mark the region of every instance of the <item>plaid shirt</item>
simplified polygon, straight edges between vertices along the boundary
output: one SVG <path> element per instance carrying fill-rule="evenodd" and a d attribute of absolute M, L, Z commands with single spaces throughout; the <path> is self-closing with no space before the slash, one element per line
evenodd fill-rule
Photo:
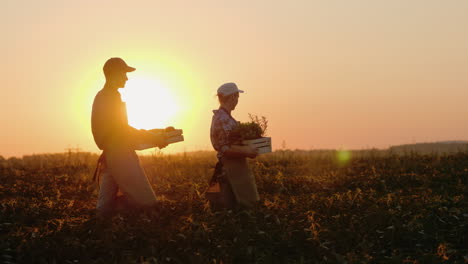
<path fill-rule="evenodd" d="M 232 144 L 229 140 L 229 136 L 231 131 L 239 124 L 226 110 L 220 107 L 218 110 L 213 110 L 214 114 L 212 118 L 211 128 L 210 132 L 211 142 L 214 148 L 218 152 L 216 157 L 221 158 L 224 152 L 229 149 L 230 145 Z"/>

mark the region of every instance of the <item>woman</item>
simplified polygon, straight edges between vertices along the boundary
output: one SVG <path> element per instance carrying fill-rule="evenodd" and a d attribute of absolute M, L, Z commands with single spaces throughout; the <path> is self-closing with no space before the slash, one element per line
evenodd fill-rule
<path fill-rule="evenodd" d="M 249 146 L 245 146 L 235 145 L 230 138 L 230 133 L 239 123 L 230 115 L 238 104 L 239 94 L 244 92 L 238 89 L 236 83 L 225 83 L 218 88 L 217 93 L 220 105 L 219 109 L 214 111 L 211 127 L 211 141 L 214 148 L 217 152 L 218 162 L 214 179 L 217 179 L 221 186 L 222 199 L 223 207 L 232 208 L 238 205 L 245 206 L 250 206 L 260 199 L 259 197 L 254 177 L 248 167 L 246 158 L 255 158 L 258 154 L 257 149 Z"/>

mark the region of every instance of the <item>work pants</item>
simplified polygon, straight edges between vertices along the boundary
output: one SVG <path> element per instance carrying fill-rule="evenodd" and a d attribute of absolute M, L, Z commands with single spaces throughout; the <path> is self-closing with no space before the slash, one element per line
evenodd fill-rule
<path fill-rule="evenodd" d="M 117 194 L 119 190 L 124 194 L 125 205 L 135 209 L 152 206 L 156 204 L 156 198 L 154 192 L 134 150 L 130 150 L 119 148 L 106 150 L 104 167 L 101 172 L 100 187 L 97 205 L 98 212 L 104 214 L 114 211 L 118 205 Z"/>

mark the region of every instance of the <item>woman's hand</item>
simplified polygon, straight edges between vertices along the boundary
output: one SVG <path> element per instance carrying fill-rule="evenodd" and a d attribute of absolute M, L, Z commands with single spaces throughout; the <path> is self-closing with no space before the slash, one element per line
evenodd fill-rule
<path fill-rule="evenodd" d="M 258 149 L 254 147 L 250 146 L 246 146 L 246 156 L 250 158 L 255 158 L 257 157 L 259 153 L 258 154 Z"/>
<path fill-rule="evenodd" d="M 258 154 L 258 150 L 254 147 L 249 146 L 231 145 L 228 150 L 227 150 L 223 153 L 227 156 L 232 157 L 242 157 L 255 158 Z"/>

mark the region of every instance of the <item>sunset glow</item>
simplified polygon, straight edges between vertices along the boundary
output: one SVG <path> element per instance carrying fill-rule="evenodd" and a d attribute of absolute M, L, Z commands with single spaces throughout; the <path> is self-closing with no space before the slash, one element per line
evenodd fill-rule
<path fill-rule="evenodd" d="M 165 127 L 174 122 L 174 118 L 178 112 L 179 108 L 177 100 L 175 96 L 171 90 L 160 83 L 156 80 L 143 76 L 134 74 L 138 76 L 131 76 L 125 88 L 120 90 L 122 95 L 122 99 L 126 102 L 129 124 L 140 129 L 148 129 Z"/>
<path fill-rule="evenodd" d="M 468 140 L 467 106 L 468 88 L 468 15 L 468 1 L 414 1 L 297 1 L 290 3 L 286 1 L 198 1 L 190 2 L 137 0 L 133 3 L 109 0 L 95 1 L 6 1 L 1 22 L 4 38 L 1 44 L 5 62 L 0 65 L 3 101 L 0 105 L 0 120 L 3 125 L 0 140 L 0 155 L 6 157 L 37 153 L 61 152 L 70 147 L 77 147 L 84 151 L 99 152 L 91 135 L 90 120 L 93 98 L 105 83 L 102 66 L 110 57 L 120 57 L 137 70 L 128 74 L 127 87 L 120 90 L 127 105 L 129 123 L 138 128 L 174 126 L 184 130 L 185 141 L 166 148 L 164 152 L 212 150 L 209 134 L 212 113 L 219 105 L 215 97 L 216 89 L 224 82 L 234 82 L 244 91 L 233 114 L 238 121 L 248 121 L 248 113 L 267 117 L 269 122 L 268 135 L 273 138 L 273 149 L 281 149 L 283 145 L 291 149 L 336 149 L 344 145 L 350 150 L 366 148 L 385 148 L 400 144 L 454 140 Z"/>

